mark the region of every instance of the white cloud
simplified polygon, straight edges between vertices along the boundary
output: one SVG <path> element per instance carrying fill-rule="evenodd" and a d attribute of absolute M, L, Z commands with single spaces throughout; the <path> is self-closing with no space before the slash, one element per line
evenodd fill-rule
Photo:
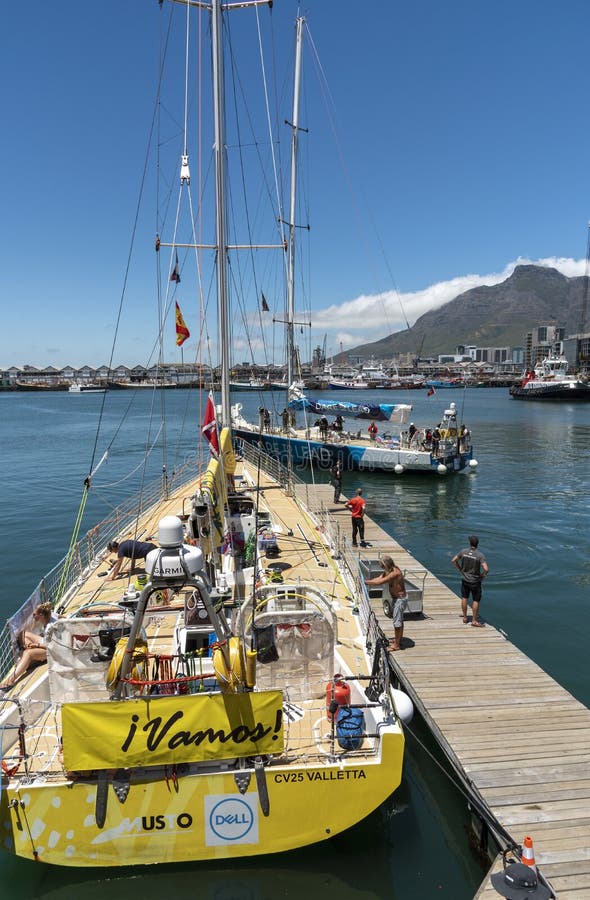
<path fill-rule="evenodd" d="M 393 291 L 372 295 L 362 295 L 354 299 L 319 310 L 313 316 L 314 327 L 330 332 L 331 341 L 342 345 L 343 349 L 376 340 L 380 337 L 406 328 L 406 320 L 411 326 L 424 313 L 439 308 L 465 291 L 482 285 L 491 286 L 506 280 L 513 272 L 516 266 L 529 264 L 555 268 L 569 278 L 586 274 L 586 259 L 553 258 L 535 260 L 520 257 L 505 267 L 503 271 L 484 275 L 470 274 L 434 284 L 419 291 L 404 293 Z"/>

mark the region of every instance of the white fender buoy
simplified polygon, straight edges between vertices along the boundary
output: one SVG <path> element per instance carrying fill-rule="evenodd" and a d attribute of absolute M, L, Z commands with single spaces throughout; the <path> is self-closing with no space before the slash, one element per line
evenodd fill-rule
<path fill-rule="evenodd" d="M 414 706 L 409 696 L 404 692 L 397 689 L 392 689 L 392 693 L 396 712 L 402 723 L 407 724 L 412 720 L 414 712 Z"/>
<path fill-rule="evenodd" d="M 399 463 L 395 465 L 394 470 L 395 474 L 399 475 L 403 474 L 405 470 L 403 465 Z"/>
<path fill-rule="evenodd" d="M 475 471 L 478 465 L 478 461 L 474 459 L 471 459 L 469 463 L 469 467 L 471 471 Z"/>
<path fill-rule="evenodd" d="M 441 463 L 437 466 L 437 470 L 438 474 L 443 475 L 447 473 L 447 466 Z"/>

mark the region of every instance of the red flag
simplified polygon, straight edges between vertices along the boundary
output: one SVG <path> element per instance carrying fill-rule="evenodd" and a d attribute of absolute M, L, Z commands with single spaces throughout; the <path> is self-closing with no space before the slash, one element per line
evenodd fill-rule
<path fill-rule="evenodd" d="M 208 396 L 202 433 L 209 443 L 211 454 L 217 459 L 219 456 L 219 443 L 216 423 L 215 408 L 211 391 Z"/>
<path fill-rule="evenodd" d="M 176 342 L 179 347 L 190 337 L 190 333 L 186 325 L 179 306 L 178 302 L 176 302 L 175 320 L 176 326 Z"/>
<path fill-rule="evenodd" d="M 179 272 L 178 254 L 176 251 L 176 257 L 175 266 L 173 271 L 170 276 L 170 281 L 173 281 L 179 284 L 181 280 Z"/>
<path fill-rule="evenodd" d="M 435 394 L 435 390 L 434 387 L 431 386 L 427 392 L 427 397 L 429 397 Z"/>

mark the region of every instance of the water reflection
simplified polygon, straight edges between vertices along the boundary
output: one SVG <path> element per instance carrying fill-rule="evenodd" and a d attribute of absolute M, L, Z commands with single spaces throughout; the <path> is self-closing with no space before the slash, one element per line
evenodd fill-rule
<path fill-rule="evenodd" d="M 99 877 L 94 880 L 63 884 L 63 873 L 54 886 L 34 895 L 37 900 L 79 900 L 81 895 L 87 900 L 104 900 L 105 894 L 112 900 L 127 900 L 131 892 L 145 900 L 161 900 L 172 892 L 177 896 L 192 897 L 197 896 L 202 900 L 270 900 L 276 898 L 306 898 L 310 900 L 379 900 L 380 894 L 350 884 L 345 880 L 329 872 L 301 870 L 277 867 L 260 868 L 258 860 L 250 866 L 233 867 L 230 862 L 224 863 L 222 868 L 210 869 L 203 863 L 198 869 L 191 867 L 167 867 L 165 872 L 116 877 Z"/>

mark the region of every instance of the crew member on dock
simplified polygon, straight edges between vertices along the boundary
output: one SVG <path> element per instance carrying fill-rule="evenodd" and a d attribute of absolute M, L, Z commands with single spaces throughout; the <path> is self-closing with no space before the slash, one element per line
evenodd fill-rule
<path fill-rule="evenodd" d="M 346 502 L 345 506 L 351 510 L 352 532 L 352 544 L 354 547 L 358 546 L 357 541 L 357 534 L 360 538 L 361 547 L 365 547 L 364 532 L 364 515 L 366 502 L 362 496 L 362 488 L 358 488 L 355 496 Z"/>
<path fill-rule="evenodd" d="M 120 543 L 113 541 L 109 542 L 107 548 L 108 552 L 117 552 L 117 559 L 108 580 L 114 580 L 118 575 L 125 558 L 131 559 L 131 570 L 130 575 L 133 572 L 135 561 L 139 559 L 145 559 L 152 550 L 156 549 L 156 545 L 150 542 L 143 542 L 132 540 L 127 540 Z"/>
<path fill-rule="evenodd" d="M 332 482 L 334 489 L 334 503 L 340 503 L 340 496 L 342 485 L 342 463 L 339 458 L 331 469 Z"/>
<path fill-rule="evenodd" d="M 408 605 L 408 599 L 402 571 L 395 564 L 391 556 L 382 556 L 380 564 L 384 574 L 365 581 L 366 586 L 372 586 L 388 584 L 390 595 L 393 601 L 393 615 L 394 637 L 387 647 L 388 652 L 395 651 L 402 649 L 402 645 L 404 625 L 403 615 Z"/>
<path fill-rule="evenodd" d="M 489 573 L 489 568 L 483 553 L 477 549 L 479 541 L 478 536 L 472 535 L 469 538 L 469 547 L 462 550 L 452 558 L 452 563 L 460 572 L 462 577 L 461 586 L 461 604 L 463 619 L 463 623 L 468 624 L 467 606 L 470 595 L 472 599 L 472 627 L 484 627 L 483 623 L 478 620 L 478 614 L 482 591 L 481 585 L 482 579 Z"/>

